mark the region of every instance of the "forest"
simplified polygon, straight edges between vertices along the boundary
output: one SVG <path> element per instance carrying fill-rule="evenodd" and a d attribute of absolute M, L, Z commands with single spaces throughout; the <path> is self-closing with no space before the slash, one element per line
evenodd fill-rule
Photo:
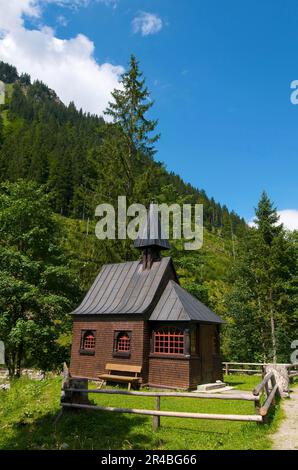
<path fill-rule="evenodd" d="M 276 208 L 265 191 L 261 195 L 255 215 L 255 225 L 251 227 L 236 213 L 207 195 L 203 189 L 191 186 L 159 161 L 156 149 L 158 121 L 152 118 L 154 107 L 137 59 L 132 55 L 119 90 L 115 90 L 103 118 L 77 109 L 74 104 L 64 105 L 54 91 L 38 80 L 33 82 L 28 74 L 21 74 L 11 65 L 0 62 L 0 80 L 5 83 L 5 103 L 0 106 L 0 338 L 6 345 L 6 362 L 11 375 L 19 375 L 23 366 L 34 366 L 46 371 L 60 368 L 64 360 L 68 361 L 71 337 L 71 318 L 69 314 L 77 304 L 104 263 L 136 259 L 139 255 L 128 240 L 98 240 L 95 236 L 95 207 L 102 203 L 111 203 L 116 208 L 118 195 L 126 195 L 129 201 L 147 205 L 153 200 L 159 203 L 204 204 L 204 243 L 201 250 L 187 252 L 182 249 L 182 241 L 171 241 L 171 254 L 177 268 L 181 285 L 225 319 L 226 323 L 222 330 L 222 355 L 225 360 L 289 362 L 292 342 L 298 339 L 298 232 L 288 232 L 279 222 Z"/>

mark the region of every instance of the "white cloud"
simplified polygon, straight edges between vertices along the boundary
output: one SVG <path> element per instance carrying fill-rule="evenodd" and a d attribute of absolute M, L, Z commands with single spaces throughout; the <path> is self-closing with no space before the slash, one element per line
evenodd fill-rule
<path fill-rule="evenodd" d="M 278 216 L 279 214 L 280 218 L 279 222 L 283 223 L 286 229 L 291 230 L 298 230 L 298 210 L 294 209 L 287 209 L 279 211 L 278 212 Z"/>
<path fill-rule="evenodd" d="M 140 12 L 132 21 L 132 29 L 134 33 L 141 33 L 142 36 L 146 36 L 158 33 L 162 29 L 163 25 L 162 19 L 157 15 L 152 13 L 144 12 Z"/>
<path fill-rule="evenodd" d="M 122 66 L 116 66 L 109 63 L 98 64 L 94 58 L 94 43 L 82 33 L 71 39 L 61 39 L 55 36 L 54 30 L 46 26 L 41 26 L 35 29 L 27 29 L 24 24 L 24 15 L 41 20 L 42 15 L 41 8 L 46 3 L 53 3 L 76 6 L 85 4 L 90 0 L 76 0 L 71 2 L 67 0 L 9 0 L 0 0 L 0 59 L 17 67 L 19 71 L 29 73 L 33 79 L 39 79 L 45 82 L 50 88 L 54 89 L 65 104 L 74 101 L 77 107 L 89 112 L 101 114 L 110 99 L 110 93 L 114 88 L 119 86 L 119 76 L 124 70 Z"/>
<path fill-rule="evenodd" d="M 102 3 L 106 5 L 106 6 L 110 6 L 114 8 L 116 8 L 119 0 L 39 0 L 48 3 L 54 3 L 62 7 L 68 7 L 72 9 L 74 9 L 82 7 L 86 7 L 91 3 Z"/>
<path fill-rule="evenodd" d="M 284 225 L 285 229 L 292 231 L 294 230 L 298 230 L 298 210 L 296 209 L 287 209 L 278 211 L 277 212 L 279 216 L 279 222 L 277 223 L 281 223 Z M 248 222 L 249 227 L 250 226 L 254 228 L 255 224 L 253 219 Z"/>
<path fill-rule="evenodd" d="M 68 21 L 66 17 L 63 15 L 59 15 L 56 19 L 57 23 L 62 26 L 65 27 L 68 25 Z"/>
<path fill-rule="evenodd" d="M 58 6 L 64 7 L 68 7 L 74 9 L 83 7 L 87 7 L 89 4 L 94 2 L 98 3 L 102 3 L 108 6 L 115 6 L 118 2 L 118 0 L 36 0 L 42 3 L 50 3 L 55 4 Z"/>

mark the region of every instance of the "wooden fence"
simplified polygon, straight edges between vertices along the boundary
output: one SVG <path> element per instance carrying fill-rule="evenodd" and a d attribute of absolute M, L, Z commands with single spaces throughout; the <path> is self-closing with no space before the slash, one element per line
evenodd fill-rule
<path fill-rule="evenodd" d="M 223 371 L 227 376 L 231 373 L 235 373 L 256 374 L 263 374 L 266 363 L 252 363 L 230 362 L 223 362 Z"/>
<path fill-rule="evenodd" d="M 79 388 L 75 386 L 77 380 L 70 378 L 64 382 L 63 391 L 64 398 L 60 405 L 64 408 L 81 409 L 134 414 L 152 416 L 153 420 L 153 429 L 156 430 L 160 427 L 160 416 L 166 417 L 219 420 L 238 421 L 254 422 L 261 423 L 265 422 L 270 408 L 275 402 L 276 396 L 279 396 L 279 391 L 275 379 L 274 373 L 270 371 L 252 392 L 214 393 L 205 393 L 187 392 L 183 393 L 155 391 L 127 391 L 107 389 L 97 389 Z M 236 400 L 251 401 L 254 405 L 255 413 L 250 415 L 226 414 L 197 413 L 173 411 L 165 411 L 161 410 L 161 399 L 164 397 L 225 400 L 231 401 Z M 87 394 L 100 394 L 121 395 L 137 397 L 155 397 L 155 409 L 122 408 L 106 406 L 93 405 L 85 402 Z"/>
<path fill-rule="evenodd" d="M 156 430 L 160 425 L 160 416 L 168 417 L 218 420 L 262 422 L 263 420 L 262 416 L 258 413 L 250 415 L 228 414 L 194 413 L 189 412 L 165 411 L 161 411 L 161 398 L 164 397 L 203 399 L 235 400 L 253 401 L 257 411 L 258 409 L 260 397 L 251 393 L 243 394 L 238 393 L 228 394 L 186 393 L 164 392 L 149 392 L 127 391 L 103 389 L 89 389 L 67 388 L 67 394 L 81 394 L 104 394 L 121 395 L 155 397 L 156 401 L 155 410 L 128 408 L 124 408 L 110 407 L 78 403 L 61 402 L 63 408 L 74 408 L 113 412 L 128 413 L 144 415 L 148 415 L 153 417 L 153 429 Z"/>
<path fill-rule="evenodd" d="M 223 362 L 223 371 L 227 376 L 231 373 L 246 374 L 259 374 L 264 375 L 265 367 L 270 364 L 264 363 L 253 363 L 231 362 Z M 289 376 L 292 377 L 298 376 L 298 362 L 293 364 L 285 364 L 289 371 Z"/>
<path fill-rule="evenodd" d="M 269 411 L 270 407 L 276 403 L 276 397 L 280 397 L 280 393 L 275 377 L 274 372 L 268 372 L 265 376 L 261 382 L 254 388 L 253 393 L 254 396 L 259 397 L 256 403 L 256 407 L 259 414 L 263 419 L 263 423 L 265 421 Z M 263 394 L 264 391 L 266 397 L 265 401 L 261 406 L 260 398 Z"/>
<path fill-rule="evenodd" d="M 298 376 L 298 363 L 293 363 L 295 364 L 289 364 L 288 367 L 289 377 L 292 378 Z"/>

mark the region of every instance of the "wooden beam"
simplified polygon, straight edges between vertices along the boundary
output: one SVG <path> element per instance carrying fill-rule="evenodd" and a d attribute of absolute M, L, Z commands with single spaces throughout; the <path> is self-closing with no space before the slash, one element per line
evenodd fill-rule
<path fill-rule="evenodd" d="M 275 398 L 275 395 L 278 389 L 278 385 L 276 383 L 275 385 L 271 391 L 266 401 L 260 410 L 260 415 L 263 417 L 267 415 L 269 409 Z"/>
<path fill-rule="evenodd" d="M 269 372 L 259 384 L 255 387 L 253 391 L 253 395 L 260 395 L 260 394 L 265 386 L 265 385 L 271 378 L 274 374 L 273 372 Z"/>
<path fill-rule="evenodd" d="M 292 377 L 298 376 L 298 372 L 290 372 L 289 376 Z"/>
<path fill-rule="evenodd" d="M 183 412 L 161 411 L 142 409 L 137 409 L 121 408 L 79 404 L 61 403 L 62 407 L 84 409 L 113 412 L 136 414 L 154 416 L 160 416 L 181 418 L 204 419 L 218 420 L 241 421 L 258 422 L 262 422 L 262 416 L 258 415 L 242 415 L 220 414 L 195 413 Z"/>
<path fill-rule="evenodd" d="M 260 369 L 244 369 L 238 368 L 240 369 L 229 368 L 229 372 L 237 372 L 242 373 L 240 372 L 253 373 L 260 373 L 263 371 Z M 225 370 L 224 368 L 223 370 Z"/>
<path fill-rule="evenodd" d="M 160 416 L 153 416 L 153 430 L 157 431 L 156 430 L 160 427 Z M 159 411 L 160 411 L 160 396 L 157 396 L 156 399 L 156 410 Z"/>
<path fill-rule="evenodd" d="M 262 367 L 264 365 L 268 365 L 265 363 L 246 363 L 242 362 L 244 363 L 238 362 L 224 362 L 221 364 L 228 365 L 237 365 L 254 366 L 258 366 Z"/>
<path fill-rule="evenodd" d="M 164 397 L 201 398 L 229 400 L 257 401 L 259 398 L 259 396 L 247 393 L 245 394 L 239 394 L 233 393 L 229 394 L 215 393 L 200 393 L 192 392 L 194 393 L 161 392 L 150 392 L 130 391 L 106 389 L 77 389 L 71 388 L 67 391 L 73 392 L 102 394 L 123 395 L 141 396 L 154 397 Z"/>

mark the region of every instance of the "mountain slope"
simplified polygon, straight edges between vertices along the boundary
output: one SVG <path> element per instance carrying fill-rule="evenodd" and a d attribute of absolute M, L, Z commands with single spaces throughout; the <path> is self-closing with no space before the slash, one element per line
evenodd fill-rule
<path fill-rule="evenodd" d="M 93 217 L 95 205 L 100 203 L 98 188 L 107 176 L 100 173 L 99 167 L 110 159 L 110 155 L 102 155 L 101 148 L 104 137 L 110 130 L 102 118 L 78 111 L 72 103 L 66 107 L 52 90 L 42 83 L 37 81 L 32 84 L 29 75 L 19 75 L 14 67 L 0 62 L 0 79 L 6 83 L 6 104 L 0 107 L 3 124 L 0 153 L 0 161 L 1 179 L 15 180 L 19 178 L 31 179 L 45 185 L 54 193 L 53 210 L 67 216 L 71 215 L 78 218 Z M 202 202 L 204 206 L 204 221 L 207 228 L 220 231 L 226 238 L 231 238 L 231 231 L 235 234 L 244 227 L 244 220 L 207 196 L 204 190 L 199 190 L 184 182 L 179 176 L 167 171 L 161 163 L 150 162 L 151 168 L 157 175 L 154 189 L 147 188 L 152 198 L 165 199 L 169 202 L 176 202 L 178 198 L 186 198 L 190 203 Z M 111 167 L 115 169 L 115 186 L 121 188 L 120 180 L 121 176 L 117 175 L 115 162 L 111 162 Z M 145 172 L 147 164 L 145 156 L 138 170 L 141 176 Z M 95 193 L 98 197 L 93 201 Z"/>
<path fill-rule="evenodd" d="M 116 205 L 118 195 L 124 194 L 119 163 L 104 149 L 103 142 L 112 129 L 101 117 L 84 113 L 72 104 L 65 106 L 59 99 L 55 92 L 39 81 L 32 83 L 28 75 L 19 76 L 16 70 L 8 64 L 0 63 L 0 79 L 7 84 L 5 105 L 0 106 L 0 179 L 14 181 L 21 178 L 35 181 L 45 186 L 52 196 L 52 206 L 67 233 L 62 243 L 74 256 L 77 270 L 83 289 L 87 289 L 102 265 L 107 262 L 117 262 L 136 258 L 138 254 L 131 246 L 131 241 L 97 240 L 94 231 L 96 221 L 94 215 L 95 208 L 99 203 L 111 202 Z M 145 155 L 140 161 L 136 163 L 136 176 L 140 186 L 138 202 L 145 204 L 154 199 L 158 202 L 177 203 L 204 203 L 204 244 L 202 249 L 195 252 L 182 250 L 180 242 L 172 243 L 171 255 L 174 259 L 182 285 L 202 301 L 217 309 L 217 313 L 224 313 L 221 301 L 222 296 L 229 288 L 226 275 L 234 258 L 235 244 L 247 226 L 243 219 L 206 195 L 205 191 L 197 189 L 186 183 L 178 175 L 167 171 L 162 163 L 148 159 Z"/>

